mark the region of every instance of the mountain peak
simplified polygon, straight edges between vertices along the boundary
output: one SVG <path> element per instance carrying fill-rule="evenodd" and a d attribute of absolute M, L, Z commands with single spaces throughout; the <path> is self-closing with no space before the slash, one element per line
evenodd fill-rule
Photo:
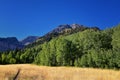
<path fill-rule="evenodd" d="M 71 28 L 71 26 L 67 24 L 63 24 L 65 25 L 60 25 L 56 28 L 49 32 L 48 34 L 53 33 L 60 33 L 64 30 L 70 28 Z"/>
<path fill-rule="evenodd" d="M 76 24 L 70 24 L 72 25 L 66 24 L 62 24 L 64 25 L 59 25 L 59 26 L 48 33 L 48 34 L 55 33 L 60 33 L 64 31 L 66 29 L 74 29 L 78 28 L 82 29 L 85 28 L 89 28 L 87 27 L 82 25 Z"/>
<path fill-rule="evenodd" d="M 70 25 L 72 28 L 73 29 L 82 27 L 86 27 L 85 26 L 77 24 L 74 24 Z"/>

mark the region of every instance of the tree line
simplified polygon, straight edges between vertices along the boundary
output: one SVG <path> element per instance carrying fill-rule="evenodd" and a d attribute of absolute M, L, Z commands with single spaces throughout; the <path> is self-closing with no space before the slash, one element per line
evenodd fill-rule
<path fill-rule="evenodd" d="M 22 50 L 17 50 L 17 49 L 14 51 L 1 52 L 0 55 L 0 64 L 11 64 L 30 63 L 34 63 L 39 65 L 52 66 L 69 66 L 84 67 L 103 68 L 119 69 L 120 67 L 120 36 L 119 38 L 120 32 L 120 25 L 116 26 L 118 27 L 115 27 L 100 31 L 98 30 L 88 29 L 84 31 L 75 33 L 70 35 L 64 36 L 61 35 L 61 36 L 54 38 L 48 42 L 44 42 L 44 43 L 30 48 L 26 48 Z"/>

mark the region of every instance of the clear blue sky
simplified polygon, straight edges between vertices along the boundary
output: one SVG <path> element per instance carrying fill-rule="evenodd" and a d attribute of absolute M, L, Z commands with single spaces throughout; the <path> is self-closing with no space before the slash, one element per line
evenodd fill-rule
<path fill-rule="evenodd" d="M 14 36 L 21 40 L 22 39 L 30 35 L 41 36 L 48 32 L 56 27 L 61 24 L 69 24 L 76 23 L 88 26 L 97 26 L 102 29 L 103 29 L 114 26 L 120 23 L 120 0 L 0 0 L 0 37 L 7 37 Z"/>

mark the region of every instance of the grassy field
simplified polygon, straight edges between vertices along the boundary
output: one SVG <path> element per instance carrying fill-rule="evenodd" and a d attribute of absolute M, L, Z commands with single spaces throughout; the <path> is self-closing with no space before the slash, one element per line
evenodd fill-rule
<path fill-rule="evenodd" d="M 70 67 L 53 67 L 39 66 L 27 64 L 21 64 L 19 65 L 0 65 L 0 80 L 15 80 L 15 76 L 16 78 L 16 80 L 120 80 L 120 71 L 108 70 L 97 69 L 87 68 L 78 68 L 72 67 L 74 68 Z M 18 72 L 19 69 L 19 74 Z"/>

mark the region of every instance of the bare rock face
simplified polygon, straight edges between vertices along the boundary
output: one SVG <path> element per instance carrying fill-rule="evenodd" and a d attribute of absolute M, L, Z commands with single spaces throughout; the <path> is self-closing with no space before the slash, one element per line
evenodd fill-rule
<path fill-rule="evenodd" d="M 74 24 L 70 25 L 72 29 L 80 28 L 81 27 L 85 27 L 85 26 L 77 24 Z"/>
<path fill-rule="evenodd" d="M 9 37 L 7 38 L 0 38 L 0 51 L 12 50 L 19 49 L 23 48 L 24 46 L 18 41 L 16 37 Z"/>
<path fill-rule="evenodd" d="M 21 41 L 20 41 L 23 45 L 27 45 L 32 43 L 38 39 L 40 37 L 36 36 L 28 36 L 28 37 L 24 39 Z"/>
<path fill-rule="evenodd" d="M 48 34 L 55 33 L 60 33 L 66 30 L 72 30 L 70 31 L 75 30 L 79 29 L 79 31 L 81 31 L 85 29 L 90 28 L 83 25 L 78 24 L 74 24 L 68 25 L 70 24 L 63 24 L 65 25 L 60 25 L 56 28 L 49 32 Z"/>
<path fill-rule="evenodd" d="M 77 24 L 70 24 L 72 25 L 66 24 L 61 25 L 57 26 L 57 27 L 46 34 L 41 37 L 38 38 L 35 43 L 32 43 L 34 44 L 30 46 L 32 46 L 35 45 L 45 43 L 43 42 L 47 42 L 54 38 L 59 36 L 62 35 L 69 35 L 74 33 L 81 32 L 87 29 L 91 29 L 98 30 L 100 29 L 96 27 L 88 27 L 83 25 Z M 37 42 L 37 43 L 36 44 L 36 42 Z"/>
<path fill-rule="evenodd" d="M 54 33 L 60 33 L 64 30 L 67 29 L 71 29 L 71 26 L 67 24 L 63 25 L 60 25 L 56 28 L 49 32 L 49 34 Z"/>

